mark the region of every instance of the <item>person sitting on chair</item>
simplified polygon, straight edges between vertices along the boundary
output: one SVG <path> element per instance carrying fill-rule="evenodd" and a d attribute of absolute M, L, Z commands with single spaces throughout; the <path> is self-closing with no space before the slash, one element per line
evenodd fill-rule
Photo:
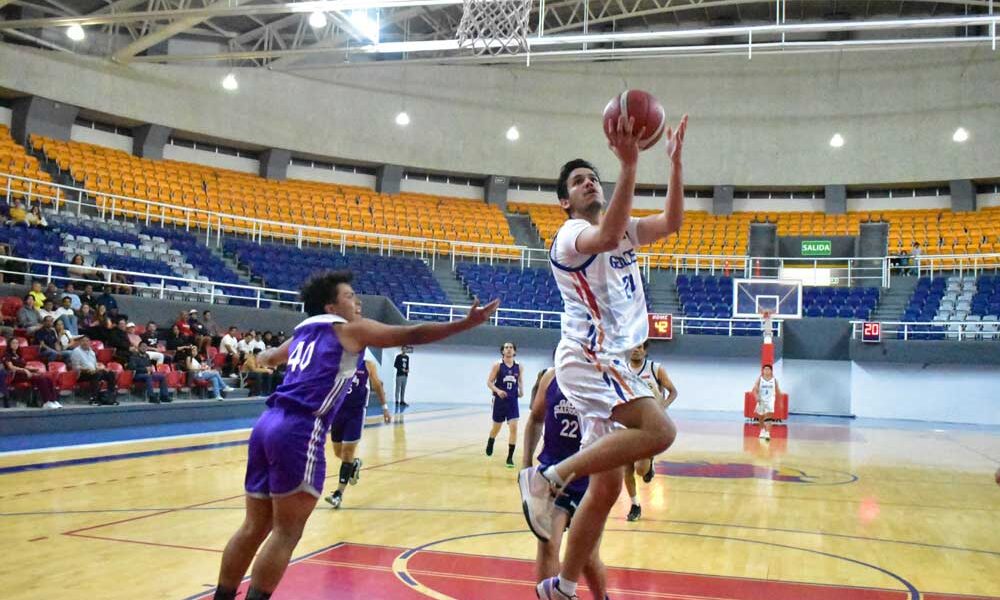
<path fill-rule="evenodd" d="M 117 405 L 118 401 L 114 398 L 117 392 L 117 374 L 105 368 L 105 366 L 98 363 L 89 338 L 85 336 L 79 340 L 77 348 L 72 351 L 70 360 L 73 370 L 78 373 L 78 381 L 94 385 L 95 389 L 90 401 L 90 405 Z M 102 390 L 101 383 L 107 384 L 107 391 Z"/>
<path fill-rule="evenodd" d="M 150 403 L 167 403 L 171 402 L 166 378 L 166 374 L 157 372 L 152 368 L 152 362 L 148 354 L 148 346 L 140 340 L 136 351 L 131 353 L 126 368 L 134 373 L 133 381 L 145 383 L 146 389 L 146 395 Z M 154 395 L 154 384 L 159 385 L 159 398 Z"/>

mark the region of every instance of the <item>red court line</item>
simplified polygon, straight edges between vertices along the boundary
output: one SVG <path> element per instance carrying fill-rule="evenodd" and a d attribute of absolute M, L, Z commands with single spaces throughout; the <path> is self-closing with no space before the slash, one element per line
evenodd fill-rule
<path fill-rule="evenodd" d="M 907 591 L 810 583 L 802 583 L 651 570 L 632 570 L 613 567 L 608 569 L 609 594 L 617 600 L 808 600 L 902 600 L 910 598 Z M 346 543 L 317 553 L 290 565 L 273 600 L 413 600 L 427 597 L 403 582 L 393 571 L 393 561 L 407 549 Z M 447 552 L 423 551 L 413 556 L 407 566 L 407 574 L 429 588 L 457 599 L 484 600 L 522 598 L 531 593 L 533 582 L 533 561 Z M 984 597 L 939 593 L 922 594 L 923 600 L 998 600 Z M 197 600 L 209 600 L 213 594 L 206 593 Z"/>
<path fill-rule="evenodd" d="M 221 554 L 224 551 L 216 549 L 190 546 L 160 543 L 143 541 L 112 537 L 91 535 L 87 534 L 63 534 L 73 537 L 83 538 L 124 543 L 143 545 L 148 546 L 169 548 L 201 551 Z"/>

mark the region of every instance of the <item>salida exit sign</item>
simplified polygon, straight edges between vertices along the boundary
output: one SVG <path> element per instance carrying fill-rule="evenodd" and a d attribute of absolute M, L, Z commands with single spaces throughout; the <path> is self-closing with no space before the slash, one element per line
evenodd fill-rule
<path fill-rule="evenodd" d="M 831 256 L 832 252 L 832 243 L 828 240 L 806 240 L 801 242 L 801 256 Z"/>

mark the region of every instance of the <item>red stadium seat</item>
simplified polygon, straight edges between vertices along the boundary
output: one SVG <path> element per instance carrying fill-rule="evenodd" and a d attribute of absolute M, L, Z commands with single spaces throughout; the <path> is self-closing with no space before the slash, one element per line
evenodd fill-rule
<path fill-rule="evenodd" d="M 128 394 L 130 392 L 134 378 L 134 372 L 126 370 L 125 371 L 122 365 L 116 362 L 112 362 L 107 365 L 107 369 L 117 374 L 117 392 L 120 394 Z"/>
<path fill-rule="evenodd" d="M 91 346 L 95 353 L 100 350 L 104 348 L 104 346 L 102 342 L 98 340 L 91 340 Z"/>
<path fill-rule="evenodd" d="M 18 348 L 18 353 L 21 358 L 27 362 L 38 362 L 40 359 L 40 351 L 38 346 L 25 345 Z"/>
<path fill-rule="evenodd" d="M 65 363 L 58 361 L 52 361 L 47 364 L 49 374 L 58 374 L 64 372 L 68 369 L 67 368 Z"/>
<path fill-rule="evenodd" d="M 114 353 L 113 349 L 109 348 L 102 348 L 96 351 L 97 362 L 107 364 L 113 361 L 114 357 Z"/>
<path fill-rule="evenodd" d="M 71 370 L 67 370 L 57 374 L 56 383 L 56 387 L 61 396 L 68 396 L 73 394 L 78 380 L 78 372 Z"/>

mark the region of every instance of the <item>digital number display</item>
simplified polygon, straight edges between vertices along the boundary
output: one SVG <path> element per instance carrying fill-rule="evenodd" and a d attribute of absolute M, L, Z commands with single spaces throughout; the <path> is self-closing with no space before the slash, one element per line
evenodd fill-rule
<path fill-rule="evenodd" d="M 881 342 L 881 324 L 878 322 L 863 322 L 862 337 L 863 342 L 873 343 L 877 343 Z"/>
<path fill-rule="evenodd" d="M 648 337 L 651 339 L 663 339 L 668 340 L 672 339 L 672 314 L 656 314 L 650 313 L 648 315 L 649 333 Z"/>

